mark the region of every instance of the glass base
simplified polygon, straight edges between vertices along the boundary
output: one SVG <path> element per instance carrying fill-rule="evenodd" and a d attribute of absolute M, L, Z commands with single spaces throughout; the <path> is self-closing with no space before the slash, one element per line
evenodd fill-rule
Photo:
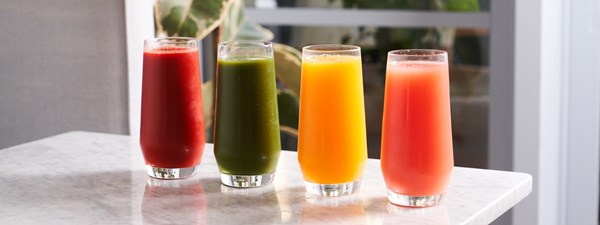
<path fill-rule="evenodd" d="M 336 184 L 321 184 L 305 181 L 306 191 L 310 194 L 319 196 L 334 197 L 345 196 L 357 193 L 360 187 L 361 181 L 360 179 L 352 182 Z"/>
<path fill-rule="evenodd" d="M 267 173 L 269 174 L 257 175 L 237 175 L 221 174 L 221 180 L 222 184 L 230 187 L 243 188 L 258 187 L 265 186 L 269 184 L 273 181 L 274 177 L 274 173 Z"/>
<path fill-rule="evenodd" d="M 429 196 L 411 196 L 399 194 L 389 191 L 388 192 L 388 200 L 392 203 L 396 205 L 404 206 L 409 207 L 426 207 L 438 205 L 442 201 L 444 194 L 435 195 Z"/>
<path fill-rule="evenodd" d="M 149 177 L 160 179 L 181 179 L 190 177 L 194 175 L 199 169 L 199 165 L 193 166 L 195 167 L 179 168 L 164 168 L 154 167 L 147 165 L 146 166 L 146 170 Z"/>

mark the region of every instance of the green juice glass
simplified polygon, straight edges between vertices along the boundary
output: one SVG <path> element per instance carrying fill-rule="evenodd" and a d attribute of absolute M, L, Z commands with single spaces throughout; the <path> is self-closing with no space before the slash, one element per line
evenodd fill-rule
<path fill-rule="evenodd" d="M 218 47 L 218 57 L 216 83 L 215 127 L 214 132 L 214 152 L 221 174 L 221 181 L 224 185 L 232 187 L 257 187 L 264 186 L 272 182 L 279 157 L 281 147 L 280 140 L 275 71 L 272 42 L 245 41 L 221 42 Z"/>

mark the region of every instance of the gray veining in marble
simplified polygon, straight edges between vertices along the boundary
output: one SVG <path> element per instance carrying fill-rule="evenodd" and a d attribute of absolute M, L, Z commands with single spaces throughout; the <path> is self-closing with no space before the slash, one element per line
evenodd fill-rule
<path fill-rule="evenodd" d="M 177 224 L 404 224 L 469 225 L 488 224 L 519 202 L 531 192 L 532 176 L 520 173 L 464 168 L 455 168 L 446 200 L 439 206 L 420 209 L 398 207 L 388 203 L 378 160 L 368 160 L 361 191 L 353 196 L 337 198 L 322 198 L 306 195 L 295 152 L 282 152 L 274 184 L 263 188 L 237 189 L 220 185 L 218 170 L 213 156 L 212 145 L 207 144 L 199 175 L 189 179 L 169 181 L 151 179 L 147 177 L 137 141 L 125 136 L 83 132 L 71 132 L 0 151 L 0 224 Z"/>

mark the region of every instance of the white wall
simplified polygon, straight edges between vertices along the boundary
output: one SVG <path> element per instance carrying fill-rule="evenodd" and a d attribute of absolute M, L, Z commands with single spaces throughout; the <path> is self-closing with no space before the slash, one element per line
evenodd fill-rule
<path fill-rule="evenodd" d="M 598 1 L 592 0 L 573 1 L 565 0 L 532 0 L 528 1 L 516 1 L 515 46 L 515 71 L 514 170 L 532 174 L 534 178 L 534 190 L 527 199 L 515 207 L 514 225 L 536 224 L 543 225 L 598 224 L 598 212 L 599 146 L 598 142 L 600 110 L 600 58 L 598 54 L 600 47 L 599 22 L 600 10 Z"/>
<path fill-rule="evenodd" d="M 561 128 L 565 142 L 560 146 L 563 151 L 561 157 L 566 168 L 561 174 L 564 178 L 560 181 L 565 194 L 561 196 L 561 212 L 566 212 L 566 217 L 560 218 L 563 224 L 598 224 L 599 166 L 599 155 L 600 91 L 600 0 L 585 0 L 573 1 L 563 0 L 563 10 L 567 11 L 564 23 L 567 27 L 561 32 L 565 36 L 563 55 L 569 57 L 564 60 L 567 67 L 562 69 L 564 73 L 561 83 L 565 87 L 563 91 L 563 104 L 561 108 L 569 110 L 562 116 L 563 124 Z"/>
<path fill-rule="evenodd" d="M 130 134 L 134 140 L 139 140 L 141 104 L 141 87 L 142 73 L 143 51 L 143 43 L 144 39 L 154 37 L 153 10 L 154 1 L 146 0 L 125 0 L 126 18 L 127 47 L 129 100 L 129 126 Z"/>
<path fill-rule="evenodd" d="M 129 128 L 131 137 L 131 151 L 140 151 L 139 146 L 141 102 L 141 88 L 142 74 L 143 52 L 143 43 L 144 39 L 154 37 L 153 12 L 153 7 L 154 1 L 150 0 L 125 0 L 126 22 L 127 44 L 128 78 Z M 131 165 L 142 165 L 144 161 L 141 154 L 131 154 Z M 137 224 L 142 224 L 142 219 L 140 215 L 131 217 L 132 223 Z M 141 187 L 131 186 L 132 193 L 137 193 Z M 140 205 L 131 205 L 131 208 L 134 209 Z M 135 198 L 142 198 L 139 196 L 132 196 Z M 132 204 L 140 201 L 131 201 Z"/>
<path fill-rule="evenodd" d="M 43 1 L 31 0 L 2 0 L 0 6 L 0 149 L 75 130 L 81 130 L 110 133 L 126 134 L 128 130 L 127 97 L 127 75 L 124 4 L 119 1 L 90 1 L 68 0 Z"/>

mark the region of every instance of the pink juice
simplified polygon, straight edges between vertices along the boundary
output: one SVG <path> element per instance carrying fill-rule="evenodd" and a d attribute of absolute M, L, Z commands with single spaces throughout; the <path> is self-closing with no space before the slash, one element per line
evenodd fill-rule
<path fill-rule="evenodd" d="M 406 61 L 387 63 L 387 69 L 383 121 L 381 165 L 385 181 L 389 190 L 395 193 L 413 196 L 429 196 L 444 193 L 449 181 L 453 165 L 452 139 L 450 114 L 449 81 L 448 66 L 445 62 Z"/>

